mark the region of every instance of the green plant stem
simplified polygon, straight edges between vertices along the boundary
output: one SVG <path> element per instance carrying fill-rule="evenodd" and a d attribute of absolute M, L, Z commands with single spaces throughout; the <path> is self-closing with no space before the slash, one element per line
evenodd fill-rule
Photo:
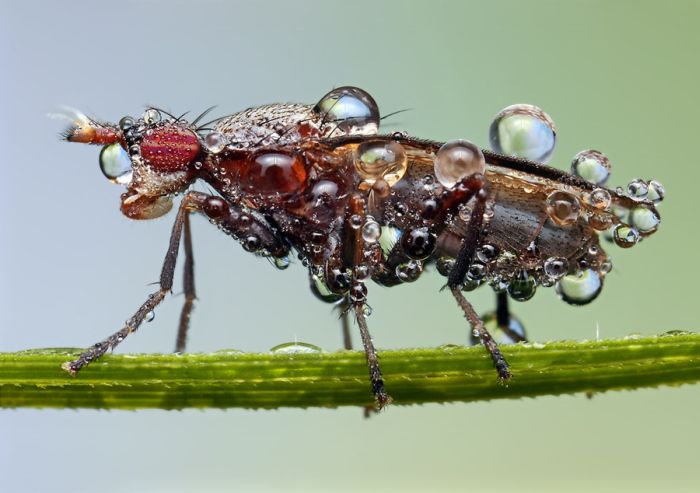
<path fill-rule="evenodd" d="M 61 363 L 77 356 L 78 350 L 52 349 L 0 354 L 0 407 L 135 409 L 229 408 L 330 407 L 371 405 L 372 401 L 364 355 L 360 352 L 301 354 L 247 354 L 235 352 L 175 355 L 108 355 L 81 371 L 77 377 L 72 377 L 60 368 Z M 433 402 L 471 401 L 591 392 L 694 383 L 700 381 L 700 334 L 679 333 L 660 336 L 591 342 L 563 342 L 504 346 L 503 352 L 511 365 L 514 377 L 506 384 L 499 383 L 489 357 L 483 349 L 452 346 L 429 349 L 380 351 L 380 357 L 387 389 L 397 405 Z"/>

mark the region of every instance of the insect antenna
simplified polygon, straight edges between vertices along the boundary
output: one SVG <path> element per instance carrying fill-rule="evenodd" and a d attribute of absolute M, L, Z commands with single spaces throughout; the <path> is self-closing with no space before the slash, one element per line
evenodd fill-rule
<path fill-rule="evenodd" d="M 192 126 L 196 126 L 198 122 L 213 110 L 216 108 L 216 104 L 206 109 L 195 118 L 192 123 Z M 210 122 L 208 122 L 202 125 L 202 126 L 206 126 L 216 121 L 218 121 L 218 119 Z"/>

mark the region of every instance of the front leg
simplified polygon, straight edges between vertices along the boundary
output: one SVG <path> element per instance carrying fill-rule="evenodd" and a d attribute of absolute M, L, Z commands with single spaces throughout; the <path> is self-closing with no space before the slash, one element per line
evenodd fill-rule
<path fill-rule="evenodd" d="M 79 356 L 76 360 L 64 363 L 61 367 L 74 376 L 83 368 L 117 346 L 130 334 L 138 330 L 146 315 L 161 303 L 167 293 L 171 291 L 181 236 L 184 228 L 186 235 L 185 250 L 190 259 L 185 265 L 185 283 L 186 299 L 194 299 L 194 285 L 192 276 L 191 247 L 187 245 L 189 228 L 187 224 L 187 216 L 193 212 L 202 212 L 223 230 L 242 242 L 245 249 L 249 251 L 260 252 L 277 257 L 285 256 L 290 249 L 268 224 L 252 215 L 239 206 L 229 204 L 220 197 L 197 192 L 188 192 L 184 197 L 179 207 L 173 227 L 161 272 L 158 291 L 152 293 L 120 330 L 106 339 L 95 344 Z M 186 304 L 183 310 L 178 338 L 178 346 L 186 331 L 190 308 Z M 185 321 L 183 330 L 183 316 Z"/>

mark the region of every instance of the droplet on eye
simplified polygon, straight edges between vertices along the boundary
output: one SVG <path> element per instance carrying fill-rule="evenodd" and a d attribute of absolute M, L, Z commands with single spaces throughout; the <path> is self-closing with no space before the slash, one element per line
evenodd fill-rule
<path fill-rule="evenodd" d="M 580 210 L 580 204 L 577 198 L 573 195 L 567 192 L 561 191 L 554 191 L 546 198 L 546 210 L 549 217 L 555 224 L 562 226 L 569 226 L 575 224 L 579 218 Z"/>
<path fill-rule="evenodd" d="M 380 119 L 378 107 L 374 99 L 365 91 L 359 88 L 350 86 L 344 86 L 333 90 L 323 96 L 314 107 L 314 111 L 322 117 L 323 125 L 330 134 L 336 129 L 342 134 L 371 135 L 377 133 Z"/>
<path fill-rule="evenodd" d="M 127 152 L 119 143 L 113 143 L 102 148 L 99 158 L 100 168 L 104 175 L 113 183 L 125 185 L 129 184 L 132 179 L 132 168 L 131 161 Z"/>
<path fill-rule="evenodd" d="M 375 140 L 377 141 L 368 141 L 360 144 L 356 150 L 354 161 L 356 170 L 365 182 L 373 184 L 378 180 L 382 179 L 390 186 L 395 185 L 405 174 L 408 166 L 407 155 L 402 145 L 396 142 Z"/>
<path fill-rule="evenodd" d="M 479 173 L 483 174 L 485 171 L 485 159 L 481 149 L 472 143 L 466 140 L 456 140 L 445 143 L 438 151 L 434 161 L 434 173 L 439 182 L 444 186 L 450 188 L 462 179 L 474 174 Z"/>
<path fill-rule="evenodd" d="M 548 161 L 554 149 L 556 141 L 556 134 L 553 121 L 545 112 L 536 106 L 525 104 L 516 104 L 505 108 L 497 114 L 490 127 L 489 133 L 491 146 L 494 151 L 502 154 L 524 158 L 530 160 L 544 163 Z"/>
<path fill-rule="evenodd" d="M 594 300 L 602 290 L 602 279 L 593 269 L 588 269 L 579 274 L 568 275 L 559 280 L 556 290 L 561 299 L 570 304 L 575 305 L 584 305 Z"/>
<path fill-rule="evenodd" d="M 594 150 L 585 150 L 578 153 L 574 158 L 571 165 L 571 171 L 574 175 L 578 176 L 587 181 L 599 185 L 603 185 L 609 177 L 611 170 L 611 166 L 607 157 L 598 151 Z"/>

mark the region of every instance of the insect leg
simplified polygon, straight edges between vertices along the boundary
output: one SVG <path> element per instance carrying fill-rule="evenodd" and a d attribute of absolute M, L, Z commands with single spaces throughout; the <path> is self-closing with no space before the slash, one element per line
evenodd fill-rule
<path fill-rule="evenodd" d="M 185 351 L 188 330 L 190 322 L 190 318 L 196 296 L 194 278 L 194 263 L 189 215 L 185 215 L 184 220 L 184 249 L 185 257 L 183 273 L 183 288 L 185 299 L 181 312 L 175 348 L 175 352 L 181 353 Z"/>
<path fill-rule="evenodd" d="M 80 355 L 76 360 L 64 363 L 62 368 L 74 375 L 83 367 L 102 356 L 106 352 L 114 348 L 125 339 L 128 335 L 137 330 L 148 313 L 154 309 L 164 298 L 166 294 L 171 289 L 181 236 L 186 217 L 189 213 L 188 208 L 192 200 L 192 193 L 188 193 L 183 199 L 178 210 L 171 234 L 165 258 L 160 277 L 160 286 L 159 290 L 151 294 L 127 322 L 123 328 L 103 341 L 97 343 Z"/>
<path fill-rule="evenodd" d="M 341 324 L 341 328 L 343 340 L 343 345 L 345 350 L 352 350 L 353 348 L 352 340 L 350 332 L 350 321 L 348 312 L 351 308 L 346 297 L 338 306 L 338 308 L 341 312 L 340 316 Z"/>
<path fill-rule="evenodd" d="M 366 200 L 359 194 L 350 198 L 345 214 L 343 229 L 341 253 L 345 265 L 349 266 L 352 271 L 352 282 L 348 295 L 348 302 L 355 313 L 366 357 L 372 390 L 374 395 L 377 408 L 380 409 L 391 402 L 391 398 L 386 392 L 377 354 L 367 325 L 365 312 L 367 289 L 365 282 L 368 273 L 360 274 L 361 266 L 367 267 L 365 259 L 365 243 L 359 226 L 366 219 Z"/>
<path fill-rule="evenodd" d="M 268 224 L 245 211 L 241 206 L 230 205 L 219 197 L 197 192 L 188 192 L 182 200 L 175 220 L 160 277 L 160 289 L 150 295 L 132 317 L 128 320 L 123 328 L 103 341 L 97 343 L 80 355 L 76 360 L 64 363 L 62 368 L 74 375 L 81 369 L 121 343 L 128 335 L 137 330 L 147 314 L 157 306 L 171 289 L 172 285 L 181 236 L 187 223 L 186 218 L 191 212 L 203 212 L 216 224 L 236 239 L 242 240 L 244 248 L 250 251 L 264 251 L 273 256 L 280 257 L 288 253 L 289 248 L 276 234 Z M 185 291 L 194 296 L 194 283 L 186 280 Z M 186 279 L 193 271 L 193 264 L 189 267 L 185 266 Z M 191 259 L 191 248 L 190 244 L 189 255 Z M 188 251 L 186 239 L 185 250 Z M 186 313 L 188 319 L 190 313 Z"/>
<path fill-rule="evenodd" d="M 524 335 L 517 332 L 511 328 L 511 316 L 509 308 L 508 296 L 506 292 L 502 291 L 496 294 L 496 321 L 499 328 L 504 332 L 507 337 L 515 343 L 527 341 Z"/>
<path fill-rule="evenodd" d="M 473 330 L 478 334 L 481 341 L 491 356 L 500 378 L 504 380 L 509 379 L 511 375 L 508 364 L 497 345 L 472 306 L 463 295 L 461 287 L 467 272 L 473 261 L 481 237 L 485 209 L 488 198 L 488 193 L 485 181 L 481 180 L 473 180 L 473 186 L 479 186 L 479 190 L 474 194 L 474 203 L 465 235 L 454 265 L 449 275 L 447 284 Z"/>

